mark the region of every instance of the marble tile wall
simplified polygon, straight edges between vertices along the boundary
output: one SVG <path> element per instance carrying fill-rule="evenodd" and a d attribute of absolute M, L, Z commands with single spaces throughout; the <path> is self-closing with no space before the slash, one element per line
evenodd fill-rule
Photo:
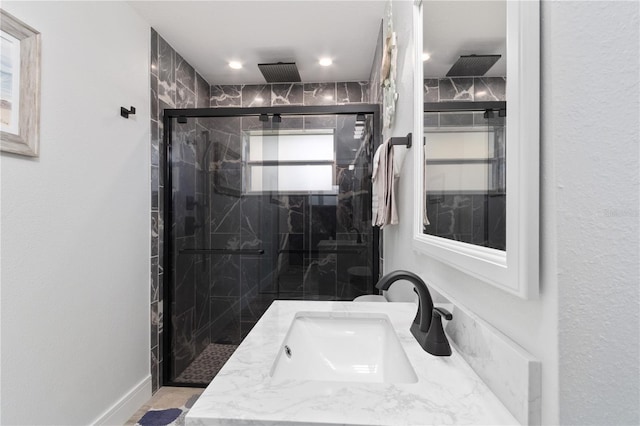
<path fill-rule="evenodd" d="M 428 193 L 427 198 L 427 209 L 430 222 L 429 226 L 425 227 L 425 232 L 431 235 L 436 235 L 441 237 L 505 251 L 506 247 L 505 219 L 506 199 L 505 194 L 475 194 L 455 193 L 438 194 Z"/>
<path fill-rule="evenodd" d="M 257 107 L 291 105 L 303 106 L 324 105 L 341 105 L 353 103 L 367 103 L 369 96 L 369 82 L 364 80 L 359 82 L 334 82 L 312 83 L 277 83 L 253 85 L 212 85 L 210 89 L 210 107 Z"/>
<path fill-rule="evenodd" d="M 164 212 L 163 183 L 164 179 L 163 172 L 162 111 L 166 108 L 208 107 L 209 101 L 209 83 L 164 40 L 155 30 L 151 29 L 150 87 L 151 93 L 151 221 L 152 246 L 151 271 L 151 361 L 152 391 L 156 391 L 162 383 L 163 357 L 163 289 L 165 284 L 163 266 L 163 234 L 165 225 L 162 220 Z M 184 362 L 192 355 L 192 342 L 198 342 L 201 347 L 206 341 L 201 335 L 208 335 L 208 313 L 208 296 L 197 292 L 196 281 L 207 278 L 208 272 L 202 258 L 180 258 L 177 270 L 188 271 L 178 280 L 183 292 L 193 298 L 192 308 L 186 308 L 188 300 L 178 300 L 173 312 L 178 314 L 175 319 L 183 323 L 186 333 L 179 337 L 181 341 L 180 359 Z M 202 166 L 197 162 L 200 157 L 196 140 L 206 129 L 201 122 L 193 121 L 176 129 L 175 151 L 177 168 L 174 172 L 180 177 L 177 191 L 184 192 L 184 196 L 176 197 L 177 203 L 183 203 L 182 210 L 186 210 L 186 192 L 197 198 L 201 195 L 197 190 L 201 188 L 197 171 Z M 184 220 L 177 220 L 182 226 L 177 228 L 177 243 L 181 248 L 192 247 L 197 243 L 198 233 L 189 234 L 185 232 Z"/>
<path fill-rule="evenodd" d="M 430 284 L 430 288 L 436 300 L 442 300 L 453 304 L 443 306 L 451 310 L 454 319 L 446 322 L 445 329 L 451 343 L 484 382 L 522 425 L 539 425 L 541 421 L 541 362 L 499 331 L 466 309 L 446 293 Z"/>
<path fill-rule="evenodd" d="M 427 194 L 427 208 L 430 224 L 425 229 L 426 233 L 478 245 L 504 250 L 506 246 L 506 197 L 504 191 L 504 167 L 497 166 L 504 163 L 504 129 L 502 122 L 494 128 L 495 152 L 501 153 L 491 169 L 492 177 L 490 185 L 494 190 L 492 194 L 467 193 L 463 192 L 439 194 Z M 425 78 L 423 88 L 424 102 L 441 102 L 460 101 L 477 102 L 506 100 L 506 79 L 502 77 L 472 77 L 468 78 Z M 424 113 L 424 127 L 471 126 L 487 126 L 487 121 L 482 112 L 436 113 Z"/>
<path fill-rule="evenodd" d="M 238 198 L 242 170 L 239 162 L 241 149 L 240 129 L 262 128 L 262 123 L 249 117 L 241 119 L 195 119 L 176 126 L 173 135 L 174 214 L 172 226 L 176 237 L 176 251 L 197 248 L 263 248 L 271 252 L 280 245 L 306 248 L 310 242 L 298 225 L 309 221 L 310 215 L 322 215 L 323 210 L 304 198 L 286 197 L 277 201 L 258 196 Z M 273 298 L 274 271 L 280 266 L 284 282 L 321 280 L 334 282 L 331 297 L 336 297 L 336 256 L 312 260 L 298 256 L 292 263 L 279 258 L 264 256 L 226 256 L 175 255 L 173 280 L 176 288 L 172 308 L 172 324 L 174 336 L 173 371 L 177 376 L 209 342 L 218 341 L 222 343 L 245 336 Z M 369 101 L 368 82 L 306 83 L 250 85 L 210 85 L 152 28 L 151 45 L 152 213 L 151 363 L 153 392 L 163 383 L 163 288 L 164 284 L 163 257 L 163 171 L 162 112 L 165 108 L 242 107 L 281 105 L 336 105 Z M 285 117 L 280 128 L 349 127 L 332 117 Z M 339 169 L 342 187 L 366 174 L 366 167 L 360 167 L 354 172 Z M 271 233 L 268 228 L 282 222 L 287 224 L 286 232 Z M 351 238 L 353 234 L 338 228 L 330 238 Z M 346 209 L 343 201 L 330 209 L 334 218 Z M 218 189 L 208 201 L 205 196 L 214 187 Z M 255 235 L 274 235 L 270 241 Z M 305 270 L 314 270 L 314 274 L 304 274 Z M 362 205 L 360 200 L 350 202 Z M 301 289 L 314 287 L 301 285 Z M 353 174 L 351 181 L 346 176 Z"/>
<path fill-rule="evenodd" d="M 506 78 L 502 77 L 454 77 L 452 78 L 425 78 L 423 88 L 424 102 L 465 101 L 485 102 L 486 101 L 506 101 Z"/>
<path fill-rule="evenodd" d="M 383 92 L 380 82 L 380 75 L 382 62 L 383 44 L 383 36 L 384 32 L 383 21 L 381 21 L 377 39 L 375 52 L 369 79 L 369 98 L 368 102 L 372 104 L 378 104 L 382 108 Z M 376 282 L 384 273 L 384 268 L 383 231 L 378 229 L 377 233 L 378 237 L 379 255 L 379 276 L 373 278 Z M 379 128 L 383 129 L 383 118 L 381 113 L 379 124 Z M 372 147 L 373 153 L 378 147 L 376 146 Z"/>
<path fill-rule="evenodd" d="M 363 150 L 353 171 L 348 169 L 348 162 L 353 159 L 353 131 L 356 116 L 284 116 L 278 127 L 282 129 L 334 129 L 338 140 L 336 178 L 340 195 L 288 195 L 242 194 L 241 135 L 244 130 L 272 129 L 272 122 L 262 123 L 255 117 L 229 118 L 212 118 L 214 152 L 218 153 L 211 175 L 212 192 L 210 245 L 215 248 L 248 249 L 262 249 L 266 252 L 261 256 L 231 255 L 217 257 L 212 265 L 211 310 L 212 316 L 211 341 L 221 343 L 239 343 L 275 298 L 304 299 L 348 299 L 357 296 L 358 286 L 369 292 L 361 282 L 351 287 L 347 269 L 355 264 L 364 265 L 371 270 L 371 252 L 370 209 L 363 209 L 368 193 L 369 148 Z M 340 82 L 245 85 L 211 85 L 210 107 L 245 107 L 291 105 L 331 105 L 368 102 L 368 82 Z M 357 232 L 350 228 L 356 228 L 367 243 L 362 252 L 349 254 L 312 253 L 321 240 L 356 239 Z"/>

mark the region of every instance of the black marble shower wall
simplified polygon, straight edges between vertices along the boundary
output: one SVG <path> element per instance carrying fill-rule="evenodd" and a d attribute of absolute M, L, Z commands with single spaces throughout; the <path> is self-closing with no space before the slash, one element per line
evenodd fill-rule
<path fill-rule="evenodd" d="M 155 30 L 151 29 L 150 81 L 151 85 L 151 196 L 152 203 L 151 220 L 151 364 L 152 388 L 154 393 L 162 382 L 163 358 L 163 288 L 165 283 L 163 269 L 163 202 L 164 178 L 162 161 L 164 149 L 162 138 L 163 129 L 162 112 L 165 108 L 182 108 L 205 107 L 209 106 L 209 85 Z M 186 363 L 196 353 L 196 349 L 206 344 L 209 337 L 208 310 L 208 294 L 203 294 L 200 286 L 195 286 L 196 282 L 204 277 L 208 280 L 208 265 L 198 257 L 178 259 L 179 267 L 187 272 L 176 282 L 181 290 L 190 300 L 177 299 L 173 309 L 175 320 L 185 332 L 179 335 L 178 341 L 180 346 L 178 362 Z M 173 189 L 179 192 L 196 192 L 202 188 L 198 176 L 200 154 L 197 150 L 199 145 L 194 143 L 194 139 L 200 137 L 205 128 L 200 122 L 193 121 L 178 129 L 177 151 L 179 155 L 175 172 L 181 176 L 180 187 Z M 192 247 L 203 233 L 187 235 L 182 227 L 176 231 L 177 243 L 182 247 Z M 177 203 L 186 203 L 185 197 L 177 197 Z"/>
<path fill-rule="evenodd" d="M 427 193 L 426 202 L 430 225 L 424 230 L 429 234 L 482 246 L 505 250 L 506 246 L 506 216 L 506 195 L 503 191 L 482 194 L 461 192 L 441 194 Z M 423 91 L 425 103 L 460 101 L 475 102 L 506 101 L 506 77 L 455 77 L 453 78 L 428 78 L 424 80 Z M 424 126 L 460 126 L 487 125 L 487 120 L 483 116 L 483 112 L 461 112 L 444 114 L 432 113 L 424 114 Z M 503 125 L 494 127 L 496 152 L 505 153 L 505 130 Z M 493 167 L 493 173 L 504 173 L 504 167 Z M 493 181 L 504 181 L 504 176 L 492 176 Z M 497 159 L 504 164 L 505 158 Z"/>
<path fill-rule="evenodd" d="M 383 21 L 381 21 L 373 60 L 369 78 L 369 93 L 368 102 L 372 104 L 378 104 L 382 110 L 383 94 L 383 88 L 380 81 L 382 61 L 383 51 L 383 42 L 384 32 Z M 379 261 L 378 270 L 380 275 L 374 279 L 377 281 L 381 277 L 384 271 L 384 263 L 383 236 L 384 232 L 380 229 L 378 233 Z M 379 124 L 379 128 L 383 129 L 383 114 L 380 114 Z M 372 150 L 375 151 L 378 147 L 373 145 Z"/>
<path fill-rule="evenodd" d="M 363 287 L 360 293 L 354 285 L 362 285 L 346 271 L 354 265 L 360 265 L 371 271 L 370 181 L 370 146 L 362 150 L 353 170 L 349 170 L 346 157 L 353 159 L 352 145 L 355 116 L 283 116 L 278 129 L 334 129 L 337 141 L 336 148 L 337 166 L 335 170 L 338 195 L 308 194 L 242 194 L 242 133 L 248 130 L 272 129 L 271 121 L 263 123 L 256 117 L 210 118 L 214 158 L 211 170 L 210 247 L 232 249 L 263 249 L 263 255 L 221 255 L 212 258 L 211 305 L 211 342 L 238 344 L 244 338 L 274 299 L 348 300 L 369 290 Z M 308 83 L 245 85 L 211 85 L 210 107 L 246 107 L 288 105 L 333 105 L 368 102 L 368 82 L 342 82 L 338 83 Z M 336 240 L 357 240 L 357 233 L 352 228 L 358 229 L 362 240 L 367 242 L 367 249 L 344 254 L 316 252 L 319 241 Z"/>
<path fill-rule="evenodd" d="M 355 239 L 355 233 L 348 230 L 353 226 L 361 230 L 362 238 L 371 243 L 368 191 L 353 191 L 357 185 L 368 187 L 370 149 L 363 150 L 354 170 L 348 170 L 346 165 L 336 167 L 336 178 L 341 196 L 335 205 L 321 206 L 307 196 L 286 195 L 275 197 L 256 195 L 237 197 L 242 176 L 240 131 L 263 126 L 255 117 L 217 119 L 211 118 L 191 119 L 185 124 L 175 124 L 172 136 L 174 254 L 172 309 L 173 352 L 172 367 L 174 378 L 211 342 L 236 342 L 248 332 L 273 298 L 271 294 L 277 289 L 286 298 L 350 298 L 352 294 L 344 291 L 348 266 L 356 264 L 371 267 L 371 253 L 338 259 L 335 254 L 307 256 L 294 252 L 300 248 L 305 249 L 323 239 Z M 163 383 L 163 289 L 165 284 L 163 267 L 164 228 L 163 171 L 162 111 L 167 108 L 200 108 L 212 106 L 329 105 L 369 102 L 369 82 L 308 83 L 225 86 L 211 86 L 152 28 L 151 33 L 151 180 L 152 200 L 151 223 L 151 369 L 153 392 Z M 333 128 L 353 139 L 353 117 L 284 117 L 280 128 Z M 269 253 L 283 252 L 276 256 L 221 256 L 179 255 L 181 249 L 204 248 L 262 248 Z M 332 226 L 323 218 L 333 218 Z"/>

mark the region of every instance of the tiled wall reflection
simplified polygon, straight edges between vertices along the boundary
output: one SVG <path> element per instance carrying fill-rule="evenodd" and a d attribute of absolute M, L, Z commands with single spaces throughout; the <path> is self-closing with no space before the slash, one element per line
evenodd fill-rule
<path fill-rule="evenodd" d="M 492 188 L 500 188 L 489 193 L 469 192 L 449 192 L 441 194 L 428 193 L 426 201 L 430 225 L 425 228 L 425 233 L 464 242 L 504 250 L 506 245 L 505 210 L 506 197 L 502 185 L 491 185 Z M 428 78 L 424 80 L 423 91 L 425 103 L 460 101 L 475 102 L 506 101 L 506 79 L 502 77 L 479 77 L 455 78 Z M 503 175 L 493 177 L 494 181 L 504 180 L 504 147 L 505 142 L 504 119 L 487 120 L 482 112 L 455 112 L 441 113 L 433 112 L 424 114 L 424 127 L 439 128 L 469 126 L 488 126 L 491 120 L 493 128 L 494 152 L 500 153 L 500 157 L 495 159 L 491 172 Z"/>
<path fill-rule="evenodd" d="M 423 88 L 424 102 L 467 101 L 477 102 L 496 101 L 506 101 L 506 78 L 502 77 L 452 77 L 450 78 L 425 78 Z"/>

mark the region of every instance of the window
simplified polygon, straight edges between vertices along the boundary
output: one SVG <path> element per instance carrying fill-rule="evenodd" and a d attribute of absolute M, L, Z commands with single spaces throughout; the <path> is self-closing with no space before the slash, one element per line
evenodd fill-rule
<path fill-rule="evenodd" d="M 285 132 L 281 130 L 277 132 L 263 131 L 248 131 L 245 138 L 245 168 L 246 192 L 335 192 L 335 146 L 333 130 L 314 130 Z"/>

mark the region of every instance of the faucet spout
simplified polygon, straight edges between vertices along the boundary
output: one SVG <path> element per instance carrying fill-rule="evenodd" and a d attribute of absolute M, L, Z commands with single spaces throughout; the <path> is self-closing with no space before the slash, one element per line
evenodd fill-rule
<path fill-rule="evenodd" d="M 423 349 L 429 353 L 436 356 L 450 356 L 452 352 L 442 326 L 441 317 L 443 316 L 448 320 L 452 319 L 452 315 L 444 309 L 438 308 L 434 308 L 433 302 L 428 287 L 422 279 L 414 273 L 402 270 L 398 270 L 390 273 L 382 277 L 375 286 L 381 290 L 388 290 L 393 283 L 400 280 L 406 280 L 412 283 L 419 297 L 418 311 L 414 320 L 410 328 L 412 334 Z"/>
<path fill-rule="evenodd" d="M 420 332 L 427 333 L 431 324 L 433 307 L 433 302 L 427 286 L 421 278 L 412 272 L 401 270 L 397 270 L 386 275 L 381 278 L 376 285 L 376 288 L 383 290 L 388 290 L 392 283 L 401 280 L 405 280 L 410 282 L 414 285 L 419 297 L 419 304 L 418 311 L 414 320 L 414 325 L 418 326 Z"/>

